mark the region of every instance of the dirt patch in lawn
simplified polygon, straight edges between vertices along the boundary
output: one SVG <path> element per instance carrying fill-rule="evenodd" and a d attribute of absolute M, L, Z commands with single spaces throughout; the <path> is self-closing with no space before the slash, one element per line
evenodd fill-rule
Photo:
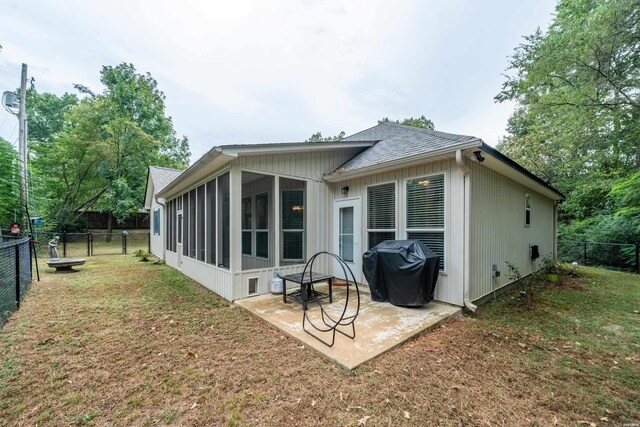
<path fill-rule="evenodd" d="M 569 425 L 584 421 L 598 424 L 636 422 L 640 419 L 638 383 L 637 341 L 622 343 L 637 336 L 621 319 L 612 319 L 608 323 L 625 324 L 622 336 L 607 333 L 607 346 L 602 346 L 590 328 L 576 333 L 576 322 L 559 320 L 552 335 L 531 324 L 527 316 L 549 316 L 564 309 L 552 305 L 548 311 L 531 314 L 511 306 L 508 298 L 483 309 L 478 315 L 462 318 L 407 343 L 353 371 L 343 370 L 167 267 L 136 262 L 135 257 L 92 257 L 80 273 L 69 275 L 46 274 L 40 283 L 35 283 L 23 305 L 0 334 L 0 425 L 356 425 Z M 589 292 L 573 292 L 589 298 Z M 565 310 L 563 319 L 573 316 Z"/>

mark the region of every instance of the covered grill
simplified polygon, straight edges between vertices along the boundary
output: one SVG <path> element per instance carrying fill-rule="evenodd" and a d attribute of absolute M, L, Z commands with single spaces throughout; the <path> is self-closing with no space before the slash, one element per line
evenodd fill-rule
<path fill-rule="evenodd" d="M 374 247 L 363 255 L 363 272 L 369 284 L 373 301 L 383 302 L 387 301 L 394 305 L 403 306 L 421 306 L 432 301 L 439 272 L 440 257 L 418 240 L 387 240 Z"/>

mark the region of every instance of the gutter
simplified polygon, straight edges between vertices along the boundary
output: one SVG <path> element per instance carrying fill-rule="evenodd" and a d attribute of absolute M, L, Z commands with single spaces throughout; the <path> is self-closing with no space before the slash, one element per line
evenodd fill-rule
<path fill-rule="evenodd" d="M 471 185 L 471 180 L 470 171 L 465 164 L 463 154 L 461 149 L 457 149 L 455 154 L 457 167 L 462 171 L 464 178 L 464 185 L 463 189 L 464 195 L 464 206 L 463 210 L 464 214 L 463 229 L 464 254 L 463 255 L 463 298 L 465 307 L 472 312 L 476 312 L 477 306 L 472 303 L 469 298 L 470 278 L 470 207 Z"/>

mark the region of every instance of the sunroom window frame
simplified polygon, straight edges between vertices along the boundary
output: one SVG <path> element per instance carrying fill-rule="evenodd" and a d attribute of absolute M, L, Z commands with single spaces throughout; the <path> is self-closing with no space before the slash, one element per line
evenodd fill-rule
<path fill-rule="evenodd" d="M 270 218 L 269 220 L 270 213 L 269 209 L 270 203 L 269 191 L 265 191 L 252 195 L 253 217 L 253 234 L 252 241 L 254 242 L 253 249 L 253 256 L 258 259 L 265 260 L 270 260 L 271 254 L 269 244 L 270 222 Z M 266 201 L 267 205 L 266 208 L 267 222 L 266 220 L 267 228 L 265 229 L 258 229 L 257 200 L 258 196 L 262 196 L 266 196 Z M 263 257 L 258 255 L 258 245 L 257 234 L 260 233 L 266 233 L 267 237 L 267 257 Z"/>
<path fill-rule="evenodd" d="M 306 185 L 300 189 L 288 189 L 290 188 L 280 189 L 280 202 L 281 206 L 284 199 L 284 192 L 302 192 L 303 210 L 303 219 L 302 223 L 303 227 L 302 229 L 284 229 L 284 213 L 282 207 L 280 210 L 280 231 L 282 235 L 280 242 L 280 255 L 282 262 L 289 263 L 291 262 L 296 263 L 304 263 L 306 258 L 306 228 L 307 216 L 305 210 L 307 209 L 306 202 Z M 285 233 L 302 233 L 301 246 L 301 252 L 302 258 L 298 259 L 284 257 L 284 237 Z"/>

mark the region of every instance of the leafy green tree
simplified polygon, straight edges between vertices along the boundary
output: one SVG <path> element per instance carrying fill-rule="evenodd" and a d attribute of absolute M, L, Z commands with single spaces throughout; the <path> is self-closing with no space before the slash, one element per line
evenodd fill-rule
<path fill-rule="evenodd" d="M 12 145 L 4 139 L 0 138 L 0 228 L 8 228 L 9 224 L 15 220 L 21 218 L 23 210 L 20 201 L 20 189 L 18 165 L 18 156 L 16 151 Z"/>
<path fill-rule="evenodd" d="M 321 132 L 317 132 L 311 135 L 312 136 L 305 141 L 306 142 L 333 142 L 342 140 L 345 136 L 345 132 L 341 131 L 338 135 L 326 137 L 323 137 L 322 133 Z"/>
<path fill-rule="evenodd" d="M 183 168 L 187 166 L 190 153 L 187 137 L 177 137 L 170 117 L 165 114 L 165 97 L 150 74 L 138 74 L 133 64 L 121 64 L 115 67 L 105 66 L 101 72 L 101 81 L 105 87 L 103 93 L 95 93 L 82 85 L 75 85 L 86 97 L 66 111 L 61 129 L 53 134 L 49 143 L 42 145 L 42 154 L 36 157 L 37 169 L 44 178 L 50 213 L 59 228 L 71 229 L 79 227 L 78 220 L 80 211 L 92 208 L 101 210 L 110 214 L 110 219 L 122 220 L 141 207 L 148 165 Z"/>
<path fill-rule="evenodd" d="M 387 123 L 392 123 L 399 124 L 416 127 L 429 129 L 434 130 L 434 123 L 429 119 L 427 119 L 424 115 L 417 118 L 411 117 L 400 120 L 391 120 L 387 117 L 381 118 L 383 119 L 378 120 L 378 124 Z"/>
<path fill-rule="evenodd" d="M 378 124 L 387 123 L 392 123 L 434 130 L 434 125 L 432 121 L 424 116 L 417 118 L 412 117 L 401 120 L 391 120 L 386 117 L 378 120 Z M 321 132 L 317 132 L 311 135 L 305 142 L 330 142 L 342 140 L 345 136 L 345 132 L 341 131 L 338 135 L 334 136 L 324 137 Z"/>
<path fill-rule="evenodd" d="M 555 20 L 545 32 L 538 30 L 515 49 L 502 91 L 496 97 L 497 102 L 515 101 L 517 105 L 507 127 L 508 134 L 499 145 L 499 149 L 556 186 L 568 196 L 568 201 L 560 209 L 560 219 L 565 223 L 586 221 L 593 223 L 592 219 L 604 215 L 608 218 L 614 214 L 610 194 L 617 185 L 628 178 L 640 165 L 640 38 L 640 3 L 636 0 L 562 0 L 557 4 Z"/>

